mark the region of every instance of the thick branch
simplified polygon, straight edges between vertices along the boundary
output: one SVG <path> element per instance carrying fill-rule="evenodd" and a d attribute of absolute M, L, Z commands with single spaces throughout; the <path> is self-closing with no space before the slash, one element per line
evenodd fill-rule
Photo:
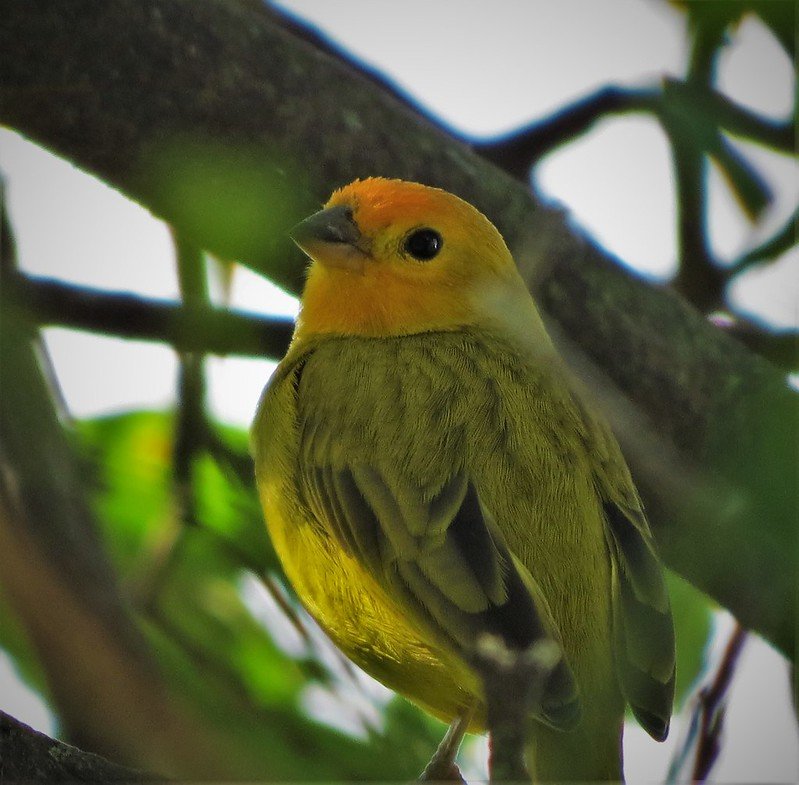
<path fill-rule="evenodd" d="M 727 329 L 728 334 L 732 335 L 751 350 L 768 359 L 775 364 L 789 371 L 799 370 L 799 331 L 790 329 L 774 332 L 767 332 L 758 324 L 739 319 Z"/>
<path fill-rule="evenodd" d="M 122 782 L 127 783 L 165 781 L 155 775 L 120 766 L 105 759 L 41 734 L 0 711 L 0 774 L 4 782 L 49 783 L 61 782 L 78 783 Z"/>
<path fill-rule="evenodd" d="M 569 228 L 564 216 L 537 204 L 526 188 L 347 67 L 299 40 L 247 5 L 210 0 L 200 4 L 186 0 L 78 0 L 62 5 L 42 1 L 8 5 L 0 38 L 0 119 L 136 197 L 195 241 L 224 258 L 238 258 L 296 291 L 301 283 L 301 262 L 284 238 L 291 223 L 317 207 L 333 188 L 358 176 L 383 175 L 424 181 L 461 195 L 487 214 L 503 232 L 577 371 L 598 391 L 631 460 L 668 563 L 782 648 L 793 653 L 796 561 L 796 399 L 780 372 L 707 323 L 676 296 L 635 279 Z M 236 173 L 260 171 L 246 197 L 237 190 L 239 231 L 225 234 L 211 211 L 201 220 L 186 213 L 186 196 L 213 179 L 206 202 L 215 204 L 240 185 L 241 176 L 214 179 L 224 155 L 192 155 L 200 142 L 236 160 Z"/>

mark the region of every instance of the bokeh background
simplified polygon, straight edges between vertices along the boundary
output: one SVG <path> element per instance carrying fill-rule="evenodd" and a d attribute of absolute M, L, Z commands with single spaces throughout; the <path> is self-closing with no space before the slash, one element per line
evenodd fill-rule
<path fill-rule="evenodd" d="M 689 17 L 681 6 L 655 0 L 562 0 L 558 2 L 408 1 L 401 4 L 294 0 L 279 7 L 316 26 L 329 40 L 390 79 L 404 94 L 459 135 L 486 142 L 545 116 L 605 85 L 656 86 L 665 78 L 685 76 L 690 43 Z M 186 657 L 178 668 L 215 669 L 242 681 L 253 704 L 275 707 L 327 728 L 374 753 L 375 738 L 417 740 L 420 760 L 440 728 L 366 676 L 345 665 L 281 586 L 277 564 L 268 564 L 269 588 L 256 572 L 227 564 L 213 574 L 229 584 L 187 581 L 170 600 L 179 605 L 192 593 L 207 605 L 173 640 Z M 142 570 L 142 554 L 159 539 L 158 522 L 166 514 L 169 470 L 164 456 L 177 390 L 179 358 L 169 347 L 49 327 L 43 340 L 67 409 L 92 452 L 103 456 L 107 473 L 97 503 L 117 528 L 111 548 L 128 581 Z M 0 166 L 22 271 L 76 284 L 170 300 L 180 298 L 173 241 L 166 225 L 109 187 L 8 130 L 0 129 Z M 532 171 L 532 184 L 543 199 L 566 208 L 572 221 L 636 272 L 661 285 L 677 271 L 676 192 L 668 141 L 658 123 L 643 114 L 604 118 L 586 134 L 548 154 Z M 731 690 L 721 756 L 710 780 L 718 782 L 795 782 L 799 773 L 799 746 L 787 664 L 767 643 L 750 634 L 741 655 Z M 799 167 L 793 155 L 735 139 L 730 140 L 771 190 L 771 200 L 755 217 L 747 212 L 722 170 L 710 164 L 707 183 L 709 245 L 716 259 L 729 266 L 787 225 L 799 202 Z M 685 636 L 680 652 L 686 663 L 681 705 L 667 743 L 656 745 L 630 719 L 625 737 L 626 770 L 631 782 L 662 782 L 686 732 L 691 709 L 691 688 L 711 678 L 735 624 L 732 617 L 675 579 Z M 796 89 L 794 62 L 769 25 L 753 13 L 731 28 L 717 62 L 716 89 L 764 117 L 786 122 L 794 112 Z M 729 310 L 774 331 L 799 328 L 799 249 L 790 247 L 738 277 L 729 289 Z M 239 454 L 260 392 L 276 364 L 268 360 L 208 357 L 205 364 L 208 410 Z M 50 735 L 59 734 L 59 721 L 27 648 L 6 611 L 0 621 L 0 708 Z M 212 301 L 252 312 L 296 316 L 298 301 L 249 270 L 207 260 Z M 245 507 L 248 520 L 258 516 L 218 467 L 203 465 L 198 515 L 227 520 Z M 472 740 L 461 755 L 466 779 L 485 776 L 485 741 Z M 219 649 L 191 658 L 198 641 Z M 145 532 L 136 532 L 136 517 L 149 516 Z M 343 774 L 331 755 L 329 779 Z M 167 606 L 162 634 L 175 623 Z M 127 482 L 113 473 L 135 473 Z M 128 469 L 135 459 L 145 468 Z M 206 639 L 203 622 L 213 628 Z"/>

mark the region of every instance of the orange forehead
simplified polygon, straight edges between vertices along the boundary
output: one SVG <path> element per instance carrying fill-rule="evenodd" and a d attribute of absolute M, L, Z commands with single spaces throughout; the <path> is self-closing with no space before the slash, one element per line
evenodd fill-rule
<path fill-rule="evenodd" d="M 469 220 L 480 214 L 466 202 L 442 190 L 411 182 L 380 178 L 369 178 L 351 183 L 334 192 L 325 206 L 329 207 L 344 204 L 351 206 L 355 214 L 355 219 L 362 232 L 369 234 L 383 229 L 398 221 L 411 224 L 428 223 L 442 216 L 446 216 L 448 221 Z"/>

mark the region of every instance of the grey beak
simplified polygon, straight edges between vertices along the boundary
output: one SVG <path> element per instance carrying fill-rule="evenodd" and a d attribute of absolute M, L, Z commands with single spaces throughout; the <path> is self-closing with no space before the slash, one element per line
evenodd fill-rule
<path fill-rule="evenodd" d="M 325 243 L 338 244 L 342 243 L 357 246 L 361 238 L 361 234 L 354 221 L 352 209 L 346 205 L 338 205 L 313 214 L 296 225 L 290 233 L 291 238 L 302 248 L 321 242 Z"/>

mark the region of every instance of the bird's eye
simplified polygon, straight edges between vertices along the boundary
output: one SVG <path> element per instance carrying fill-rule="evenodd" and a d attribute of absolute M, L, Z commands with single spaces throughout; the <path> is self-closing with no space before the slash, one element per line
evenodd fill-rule
<path fill-rule="evenodd" d="M 408 236 L 405 241 L 404 246 L 405 251 L 418 260 L 423 261 L 427 261 L 435 257 L 443 245 L 443 241 L 439 233 L 432 229 L 424 228 L 415 231 Z"/>

